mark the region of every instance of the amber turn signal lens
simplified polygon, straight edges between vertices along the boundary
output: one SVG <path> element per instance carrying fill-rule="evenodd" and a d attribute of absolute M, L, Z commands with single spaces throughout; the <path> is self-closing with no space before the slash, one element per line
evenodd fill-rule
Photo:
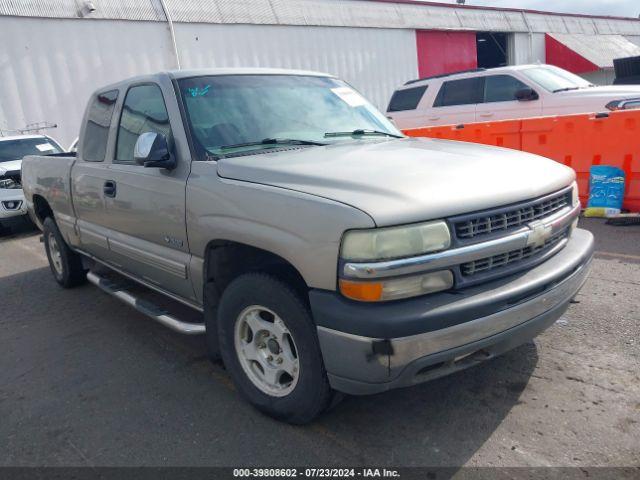
<path fill-rule="evenodd" d="M 339 279 L 340 292 L 346 297 L 354 300 L 363 301 L 378 301 L 382 298 L 383 288 L 383 284 L 376 282 L 354 282 L 342 279 Z"/>

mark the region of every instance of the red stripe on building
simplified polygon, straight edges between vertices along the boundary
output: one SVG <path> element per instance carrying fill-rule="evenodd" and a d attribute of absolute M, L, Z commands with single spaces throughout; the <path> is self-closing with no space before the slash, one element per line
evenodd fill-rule
<path fill-rule="evenodd" d="M 598 66 L 580 55 L 546 33 L 545 37 L 546 63 L 560 67 L 576 74 L 600 70 Z"/>

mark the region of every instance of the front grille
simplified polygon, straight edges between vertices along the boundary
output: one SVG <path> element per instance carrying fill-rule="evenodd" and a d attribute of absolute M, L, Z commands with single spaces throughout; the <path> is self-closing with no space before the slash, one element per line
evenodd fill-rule
<path fill-rule="evenodd" d="M 492 272 L 496 270 L 531 258 L 535 256 L 541 255 L 551 249 L 563 239 L 567 237 L 567 230 L 555 236 L 550 238 L 542 246 L 531 246 L 495 255 L 477 260 L 464 263 L 460 265 L 461 274 L 465 277 L 469 277 L 478 274 Z"/>
<path fill-rule="evenodd" d="M 571 190 L 551 196 L 547 196 L 541 199 L 524 203 L 503 209 L 481 212 L 476 215 L 467 216 L 459 221 L 454 221 L 454 230 L 458 239 L 463 240 L 475 239 L 476 237 L 497 232 L 502 232 L 520 227 L 532 221 L 544 218 L 571 204 Z"/>

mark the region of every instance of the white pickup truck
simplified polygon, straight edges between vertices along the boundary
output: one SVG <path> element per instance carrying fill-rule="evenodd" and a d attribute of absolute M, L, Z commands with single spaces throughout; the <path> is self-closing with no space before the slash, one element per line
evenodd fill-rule
<path fill-rule="evenodd" d="M 134 78 L 99 89 L 88 102 L 76 156 L 49 158 L 29 156 L 23 162 L 23 184 L 29 209 L 44 231 L 44 243 L 54 277 L 65 288 L 87 280 L 159 322 L 184 334 L 206 333 L 211 356 L 220 354 L 239 392 L 257 408 L 277 418 L 298 424 L 312 420 L 330 404 L 334 390 L 361 395 L 415 384 L 482 362 L 533 338 L 562 315 L 588 276 L 593 249 L 593 235 L 576 227 L 580 210 L 573 170 L 550 160 L 517 151 L 456 142 L 405 138 L 379 111 L 339 78 L 313 72 L 229 69 L 169 72 Z M 110 270 L 201 312 L 200 324 L 143 299 L 139 289 L 109 275 Z"/>

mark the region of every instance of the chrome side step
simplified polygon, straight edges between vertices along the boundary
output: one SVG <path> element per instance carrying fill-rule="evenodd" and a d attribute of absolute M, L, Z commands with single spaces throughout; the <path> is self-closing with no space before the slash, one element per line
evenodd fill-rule
<path fill-rule="evenodd" d="M 141 299 L 129 292 L 122 286 L 106 278 L 102 277 L 94 272 L 91 271 L 87 273 L 87 280 L 105 292 L 117 298 L 140 312 L 167 327 L 179 333 L 189 335 L 205 334 L 205 328 L 204 324 L 184 322 L 172 316 L 165 310 L 150 302 Z"/>

